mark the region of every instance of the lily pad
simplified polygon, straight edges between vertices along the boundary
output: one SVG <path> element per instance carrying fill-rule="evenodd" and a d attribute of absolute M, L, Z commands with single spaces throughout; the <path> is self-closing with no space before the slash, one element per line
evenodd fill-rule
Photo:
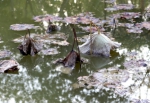
<path fill-rule="evenodd" d="M 36 29 L 40 26 L 34 26 L 34 24 L 12 24 L 10 27 L 11 30 L 20 31 L 30 29 Z"/>
<path fill-rule="evenodd" d="M 0 72 L 2 73 L 10 71 L 14 71 L 18 70 L 18 63 L 14 60 L 1 60 L 0 63 Z"/>
<path fill-rule="evenodd" d="M 49 21 L 50 20 L 52 22 L 58 21 L 62 21 L 62 18 L 60 17 L 48 14 L 44 15 L 35 16 L 33 19 L 35 20 L 35 22 Z"/>
<path fill-rule="evenodd" d="M 2 50 L 1 52 L 0 50 L 0 58 L 2 58 L 9 57 L 12 53 L 10 51 L 6 50 Z"/>

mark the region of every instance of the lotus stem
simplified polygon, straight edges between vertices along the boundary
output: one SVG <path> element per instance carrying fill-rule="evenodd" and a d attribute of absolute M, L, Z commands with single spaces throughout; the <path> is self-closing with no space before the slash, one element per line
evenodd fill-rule
<path fill-rule="evenodd" d="M 30 31 L 31 30 L 27 29 L 29 34 L 29 38 L 30 36 Z"/>
<path fill-rule="evenodd" d="M 74 39 L 76 42 L 79 55 L 79 59 L 80 61 L 79 60 L 80 64 L 80 69 L 81 67 L 81 59 L 80 52 L 77 39 L 77 36 L 74 28 L 72 27 L 74 34 L 74 38 L 76 39 Z"/>
<path fill-rule="evenodd" d="M 90 53 L 92 56 L 92 21 L 90 21 Z"/>

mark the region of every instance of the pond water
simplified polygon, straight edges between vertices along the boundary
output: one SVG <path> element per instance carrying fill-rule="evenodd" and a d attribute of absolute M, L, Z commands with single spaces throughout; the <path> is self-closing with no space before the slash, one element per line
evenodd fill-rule
<path fill-rule="evenodd" d="M 41 23 L 34 22 L 33 17 L 40 15 L 49 14 L 56 15 L 62 17 L 75 15 L 79 13 L 88 12 L 93 12 L 95 17 L 103 19 L 110 15 L 114 12 L 108 12 L 104 9 L 111 6 L 113 4 L 108 4 L 99 0 L 0 0 L 0 36 L 3 43 L 0 44 L 0 50 L 9 50 L 14 54 L 9 58 L 17 60 L 17 61 L 20 64 L 18 73 L 8 74 L 10 73 L 0 75 L 1 86 L 0 87 L 0 103 L 62 103 L 108 103 L 112 102 L 117 103 L 124 103 L 129 102 L 128 98 L 122 97 L 119 96 L 110 91 L 91 89 L 82 88 L 78 89 L 73 89 L 72 86 L 73 83 L 77 82 L 77 78 L 80 76 L 86 76 L 94 72 L 99 69 L 119 65 L 120 67 L 126 58 L 123 54 L 129 51 L 136 51 L 140 53 L 143 58 L 149 59 L 148 56 L 150 43 L 149 38 L 150 32 L 147 30 L 140 34 L 128 34 L 125 28 L 119 26 L 115 31 L 111 31 L 111 32 L 116 41 L 122 43 L 121 48 L 117 49 L 118 53 L 114 54 L 111 58 L 93 57 L 90 64 L 84 64 L 81 69 L 76 68 L 71 74 L 66 74 L 61 72 L 57 70 L 55 65 L 52 62 L 59 58 L 64 58 L 68 54 L 71 49 L 71 45 L 67 46 L 49 45 L 51 47 L 57 47 L 60 53 L 60 54 L 47 56 L 37 55 L 32 57 L 30 56 L 22 56 L 17 48 L 19 44 L 12 41 L 14 39 L 21 36 L 25 35 L 27 31 L 16 31 L 10 30 L 10 25 L 18 23 L 19 24 L 34 24 L 37 26 L 42 26 Z M 150 0 L 116 0 L 115 4 L 123 4 L 132 3 L 136 7 L 130 11 L 143 13 L 144 9 L 150 5 Z M 68 25 L 64 23 L 60 23 L 61 28 L 60 32 L 62 32 L 66 34 L 70 43 L 73 41 L 73 33 L 71 29 Z M 82 36 L 89 33 L 83 31 L 76 26 L 77 36 Z M 31 30 L 31 33 L 44 34 L 46 30 L 42 29 L 43 30 Z M 139 22 L 144 20 L 140 19 Z M 143 51 L 146 50 L 146 53 Z"/>

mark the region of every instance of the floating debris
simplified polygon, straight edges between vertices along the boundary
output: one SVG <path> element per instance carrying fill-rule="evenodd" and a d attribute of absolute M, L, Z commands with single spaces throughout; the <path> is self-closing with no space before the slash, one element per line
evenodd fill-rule
<path fill-rule="evenodd" d="M 2 58 L 9 57 L 12 53 L 10 51 L 6 50 L 2 50 L 1 52 L 0 50 L 0 58 Z"/>
<path fill-rule="evenodd" d="M 112 41 L 106 36 L 105 35 L 100 33 L 100 34 L 97 32 L 93 33 L 95 34 L 91 34 L 90 33 L 91 37 L 89 36 L 86 42 L 83 44 L 79 46 L 81 53 L 91 55 L 97 55 L 97 56 L 99 55 L 109 57 L 110 55 L 110 51 L 111 49 L 119 47 L 121 44 L 121 43 L 116 42 Z"/>
<path fill-rule="evenodd" d="M 47 21 L 51 20 L 51 22 L 60 21 L 62 21 L 62 18 L 60 17 L 48 14 L 44 15 L 35 16 L 33 19 L 36 21 L 34 22 L 37 22 Z"/>
<path fill-rule="evenodd" d="M 30 29 L 36 29 L 40 27 L 38 26 L 34 26 L 34 24 L 14 24 L 10 26 L 11 31 L 12 30 L 19 31 Z"/>
<path fill-rule="evenodd" d="M 18 66 L 19 64 L 14 60 L 1 60 L 0 63 L 0 72 L 3 73 L 8 73 L 6 72 L 13 71 L 11 72 L 18 70 Z"/>

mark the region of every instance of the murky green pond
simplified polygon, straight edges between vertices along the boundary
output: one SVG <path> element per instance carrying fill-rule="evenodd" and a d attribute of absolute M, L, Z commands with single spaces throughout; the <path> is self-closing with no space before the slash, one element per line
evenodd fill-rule
<path fill-rule="evenodd" d="M 103 90 L 91 89 L 82 88 L 78 89 L 73 89 L 72 84 L 76 82 L 79 76 L 86 76 L 94 72 L 99 69 L 112 66 L 121 66 L 124 61 L 126 57 L 121 55 L 129 51 L 138 51 L 140 54 L 140 56 L 148 60 L 150 59 L 148 55 L 149 51 L 150 39 L 150 32 L 147 30 L 139 34 L 128 34 L 125 28 L 120 27 L 115 30 L 111 32 L 116 41 L 122 43 L 121 48 L 117 49 L 119 53 L 114 56 L 110 58 L 102 58 L 93 57 L 90 64 L 84 64 L 81 69 L 76 68 L 71 74 L 65 74 L 57 70 L 55 65 L 51 62 L 59 58 L 64 58 L 68 54 L 71 49 L 71 45 L 67 46 L 49 45 L 51 47 L 57 47 L 60 53 L 56 55 L 48 56 L 37 55 L 33 57 L 29 56 L 22 56 L 17 48 L 20 43 L 15 43 L 11 40 L 26 34 L 26 31 L 16 31 L 10 30 L 10 25 L 18 23 L 30 24 L 34 24 L 37 26 L 42 26 L 41 23 L 34 22 L 33 17 L 39 15 L 49 14 L 56 15 L 62 17 L 75 15 L 79 13 L 86 12 L 93 12 L 95 17 L 103 19 L 114 13 L 112 12 L 108 12 L 104 9 L 111 6 L 113 4 L 108 4 L 99 0 L 0 0 L 0 36 L 2 41 L 5 41 L 0 44 L 0 50 L 9 50 L 14 54 L 9 58 L 17 60 L 20 65 L 19 68 L 19 73 L 15 74 L 0 74 L 0 103 L 62 103 L 111 103 L 109 102 L 118 103 L 124 103 L 129 102 L 128 98 L 116 95 L 112 92 Z M 132 10 L 128 10 L 130 11 L 143 13 L 144 9 L 150 5 L 150 0 L 118 0 L 114 3 L 120 4 L 132 3 L 136 7 Z M 62 32 L 66 34 L 70 43 L 73 41 L 73 33 L 70 27 L 64 23 L 60 23 L 61 28 L 60 32 Z M 76 27 L 77 36 L 82 36 L 88 33 Z M 44 34 L 46 30 L 31 30 L 31 33 Z"/>

